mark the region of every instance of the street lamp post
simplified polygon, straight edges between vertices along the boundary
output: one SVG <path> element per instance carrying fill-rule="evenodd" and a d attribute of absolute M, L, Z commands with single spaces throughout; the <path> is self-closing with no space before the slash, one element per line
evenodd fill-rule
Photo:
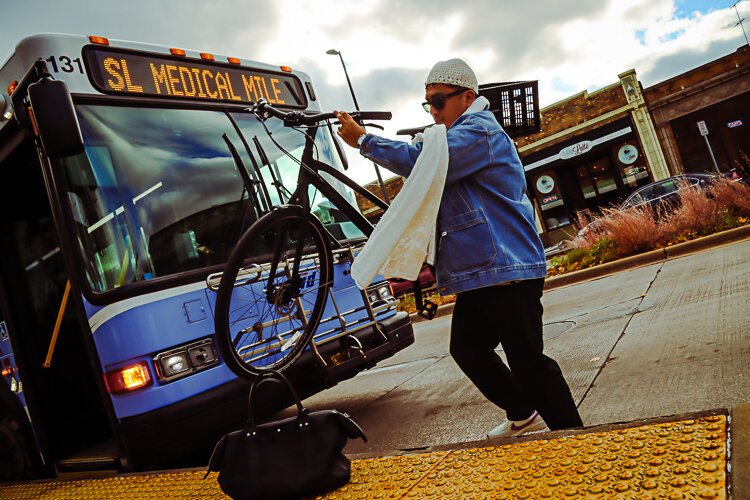
<path fill-rule="evenodd" d="M 331 55 L 338 55 L 340 59 L 346 78 L 356 111 L 360 111 L 356 96 L 351 83 L 346 66 L 342 56 L 341 52 L 335 49 L 326 50 L 326 54 Z M 377 164 L 373 162 L 378 182 L 381 188 L 385 202 L 390 204 L 390 200 L 378 166 Z"/>

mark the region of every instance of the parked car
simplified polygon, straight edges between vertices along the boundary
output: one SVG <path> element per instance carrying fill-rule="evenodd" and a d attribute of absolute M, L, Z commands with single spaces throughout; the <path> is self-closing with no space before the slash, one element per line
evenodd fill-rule
<path fill-rule="evenodd" d="M 544 249 L 545 259 L 548 260 L 556 256 L 566 252 L 572 248 L 572 242 L 569 240 L 562 240 Z"/>
<path fill-rule="evenodd" d="M 687 173 L 674 176 L 648 184 L 638 189 L 634 192 L 619 206 L 619 210 L 643 206 L 649 203 L 656 211 L 667 204 L 671 205 L 679 201 L 679 191 L 686 187 L 694 187 L 705 188 L 709 186 L 719 178 L 714 174 L 692 173 Z"/>

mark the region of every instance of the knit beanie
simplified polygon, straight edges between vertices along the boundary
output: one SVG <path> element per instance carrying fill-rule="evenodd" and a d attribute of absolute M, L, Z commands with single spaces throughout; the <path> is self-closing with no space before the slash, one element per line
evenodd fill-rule
<path fill-rule="evenodd" d="M 430 84 L 439 83 L 458 86 L 470 89 L 478 94 L 478 83 L 475 74 L 465 61 L 457 58 L 444 61 L 440 61 L 433 67 L 429 74 L 425 83 L 425 87 Z"/>

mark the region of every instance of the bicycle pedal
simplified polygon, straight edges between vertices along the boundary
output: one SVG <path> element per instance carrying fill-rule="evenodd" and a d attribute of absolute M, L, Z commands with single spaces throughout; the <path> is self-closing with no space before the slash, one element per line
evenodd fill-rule
<path fill-rule="evenodd" d="M 429 300 L 425 300 L 422 308 L 418 311 L 418 315 L 426 319 L 430 320 L 434 318 L 437 312 L 438 306 L 437 304 Z"/>

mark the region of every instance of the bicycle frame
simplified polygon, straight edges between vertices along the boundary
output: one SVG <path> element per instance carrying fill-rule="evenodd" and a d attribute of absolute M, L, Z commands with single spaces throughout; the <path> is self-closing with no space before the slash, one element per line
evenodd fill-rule
<path fill-rule="evenodd" d="M 288 203 L 303 206 L 308 214 L 310 209 L 308 189 L 308 185 L 313 185 L 333 202 L 338 208 L 342 210 L 365 235 L 369 237 L 374 229 L 371 223 L 357 210 L 327 181 L 318 172 L 323 172 L 331 176 L 383 210 L 387 209 L 389 205 L 341 172 L 327 164 L 318 160 L 313 157 L 314 145 L 317 127 L 310 127 L 306 133 L 306 142 L 301 161 L 301 165 L 296 189 L 290 198 Z M 340 248 L 341 244 L 329 233 L 330 240 Z"/>

